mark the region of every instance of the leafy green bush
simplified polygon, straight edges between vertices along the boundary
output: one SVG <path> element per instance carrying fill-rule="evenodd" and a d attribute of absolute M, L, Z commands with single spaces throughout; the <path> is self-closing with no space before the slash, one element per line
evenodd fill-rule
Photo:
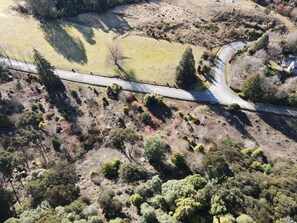
<path fill-rule="evenodd" d="M 241 150 L 242 153 L 247 155 L 250 156 L 251 156 L 253 151 L 252 150 L 251 148 L 245 148 Z"/>
<path fill-rule="evenodd" d="M 266 34 L 264 35 L 260 38 L 252 45 L 250 47 L 248 50 L 248 52 L 252 55 L 256 53 L 258 51 L 262 49 L 267 49 L 267 48 L 269 44 L 269 36 Z"/>
<path fill-rule="evenodd" d="M 255 222 L 250 216 L 245 214 L 242 214 L 236 218 L 236 222 L 239 223 L 255 223 Z"/>
<path fill-rule="evenodd" d="M 121 167 L 122 163 L 119 159 L 117 159 L 111 162 L 107 162 L 103 164 L 102 168 L 102 172 L 105 177 L 109 179 L 114 179 L 118 177 L 119 173 L 120 165 Z"/>
<path fill-rule="evenodd" d="M 130 223 L 130 221 L 128 219 L 116 218 L 111 220 L 110 219 L 109 223 Z"/>
<path fill-rule="evenodd" d="M 260 101 L 264 94 L 261 85 L 261 79 L 259 74 L 253 74 L 253 75 L 247 78 L 244 82 L 242 86 L 242 92 L 244 95 L 244 96 L 249 98 L 252 100 L 256 101 Z"/>
<path fill-rule="evenodd" d="M 39 108 L 37 104 L 31 104 L 31 110 L 34 112 L 36 112 Z"/>
<path fill-rule="evenodd" d="M 123 164 L 120 169 L 120 176 L 125 182 L 129 183 L 138 181 L 144 179 L 145 175 L 144 171 L 134 164 L 130 163 L 128 164 Z"/>
<path fill-rule="evenodd" d="M 153 163 L 157 163 L 161 161 L 165 158 L 166 149 L 166 145 L 163 139 L 158 135 L 153 135 L 155 136 L 150 136 L 144 139 L 144 154 L 148 161 Z"/>
<path fill-rule="evenodd" d="M 185 178 L 186 182 L 189 184 L 193 185 L 195 190 L 201 189 L 205 186 L 207 182 L 206 181 L 202 176 L 198 174 L 193 174 L 195 175 L 191 175 Z"/>
<path fill-rule="evenodd" d="M 119 150 L 123 150 L 125 142 L 132 142 L 136 139 L 136 135 L 134 133 L 131 129 L 123 129 L 119 128 L 112 131 L 110 137 L 110 143 L 112 147 Z"/>

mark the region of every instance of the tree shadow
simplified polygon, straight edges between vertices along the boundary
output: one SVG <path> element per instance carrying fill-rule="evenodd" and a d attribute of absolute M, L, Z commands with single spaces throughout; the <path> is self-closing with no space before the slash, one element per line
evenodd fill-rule
<path fill-rule="evenodd" d="M 161 104 L 154 105 L 148 106 L 148 109 L 150 113 L 163 122 L 166 122 L 166 118 L 167 119 L 172 117 L 172 112 L 170 108 L 168 108 L 168 106 L 162 102 Z"/>
<path fill-rule="evenodd" d="M 91 27 L 100 29 L 104 32 L 108 33 L 112 31 L 120 35 L 124 34 L 131 28 L 125 19 L 124 19 L 122 14 L 109 11 L 100 14 L 92 13 L 90 13 L 82 14 L 74 18 L 68 18 L 67 21 L 86 27 Z"/>
<path fill-rule="evenodd" d="M 83 36 L 86 42 L 87 41 L 90 45 L 94 45 L 96 44 L 96 40 L 94 38 L 94 31 L 92 27 L 86 26 L 82 26 L 74 24 L 73 27 L 77 29 Z"/>
<path fill-rule="evenodd" d="M 296 118 L 282 117 L 283 116 L 272 115 L 260 113 L 259 115 L 264 122 L 276 130 L 280 132 L 284 135 L 293 140 L 297 142 L 297 122 Z"/>
<path fill-rule="evenodd" d="M 58 87 L 60 88 L 54 89 L 49 89 L 47 90 L 50 100 L 51 105 L 55 106 L 61 115 L 62 114 L 65 120 L 67 121 L 71 121 L 72 123 L 76 123 L 77 117 L 81 115 L 81 112 L 75 107 L 71 104 L 71 101 L 67 94 L 67 91 L 65 86 L 62 82 L 62 85 Z"/>
<path fill-rule="evenodd" d="M 226 121 L 227 122 L 237 130 L 240 134 L 249 139 L 254 140 L 254 137 L 247 131 L 245 127 L 248 126 L 252 126 L 252 125 L 247 115 L 243 112 L 232 113 L 228 112 L 225 108 L 217 106 L 209 106 L 210 109 L 218 115 L 224 117 Z"/>
<path fill-rule="evenodd" d="M 45 38 L 48 43 L 60 54 L 69 61 L 78 63 L 83 64 L 87 63 L 88 60 L 84 46 L 80 39 L 70 36 L 62 26 L 62 23 L 57 21 L 52 21 L 54 22 L 41 22 L 40 25 L 41 30 L 44 32 Z"/>
<path fill-rule="evenodd" d="M 151 164 L 155 169 L 156 170 L 160 173 L 160 176 L 164 182 L 171 179 L 183 179 L 185 176 L 185 174 L 179 169 L 174 166 L 164 162 L 159 162 L 157 163 L 151 163 Z"/>

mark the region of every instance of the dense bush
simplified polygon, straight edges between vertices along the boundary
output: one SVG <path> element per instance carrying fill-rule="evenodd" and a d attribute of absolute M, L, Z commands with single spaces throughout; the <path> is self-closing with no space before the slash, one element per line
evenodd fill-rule
<path fill-rule="evenodd" d="M 184 155 L 180 153 L 174 153 L 171 158 L 171 162 L 176 166 L 180 168 L 182 168 L 186 166 L 187 165 L 186 162 Z"/>
<path fill-rule="evenodd" d="M 115 99 L 119 96 L 118 95 L 122 89 L 122 88 L 123 87 L 118 84 L 115 83 L 113 84 L 112 85 L 107 87 L 107 94 L 109 98 L 111 98 Z"/>
<path fill-rule="evenodd" d="M 149 113 L 145 112 L 143 112 L 142 114 L 141 112 L 140 118 L 141 116 L 141 121 L 146 124 L 150 124 L 152 121 L 151 115 Z"/>
<path fill-rule="evenodd" d="M 119 150 L 123 150 L 124 148 L 124 144 L 127 142 L 132 142 L 136 139 L 136 135 L 134 133 L 131 129 L 123 129 L 119 128 L 112 131 L 110 137 L 110 143 L 112 147 Z"/>
<path fill-rule="evenodd" d="M 115 194 L 114 191 L 110 190 L 103 192 L 99 195 L 98 202 L 104 213 L 108 216 L 115 216 L 119 214 L 122 210 L 122 204 Z"/>
<path fill-rule="evenodd" d="M 146 203 L 143 203 L 141 206 L 141 213 L 145 221 L 145 222 L 150 223 L 152 223 L 156 221 L 156 213 L 155 209 Z"/>
<path fill-rule="evenodd" d="M 156 163 L 161 162 L 165 157 L 166 149 L 166 145 L 163 139 L 158 135 L 153 135 L 155 136 L 150 136 L 144 139 L 144 150 L 145 150 L 144 154 L 146 158 L 147 158 L 149 162 Z"/>
<path fill-rule="evenodd" d="M 269 36 L 266 34 L 264 35 L 255 42 L 254 44 L 250 46 L 249 50 L 248 50 L 251 55 L 255 54 L 258 51 L 262 49 L 265 49 L 266 50 L 269 44 Z"/>
<path fill-rule="evenodd" d="M 7 81 L 8 81 L 9 77 L 9 70 L 4 67 L 4 66 L 0 64 L 0 83 Z M 0 98 L 1 100 L 1 96 Z"/>
<path fill-rule="evenodd" d="M 130 163 L 128 164 L 123 164 L 120 169 L 120 176 L 125 182 L 129 183 L 138 181 L 144 179 L 145 175 L 144 171 L 134 164 Z"/>
<path fill-rule="evenodd" d="M 40 122 L 44 120 L 43 119 L 42 114 L 33 112 L 25 112 L 19 117 L 16 123 L 16 126 L 19 128 L 26 128 L 24 127 L 32 126 L 33 128 L 37 128 Z"/>
<path fill-rule="evenodd" d="M 146 94 L 144 97 L 144 105 L 147 107 L 161 105 L 163 104 L 163 97 L 161 95 L 155 94 Z"/>
<path fill-rule="evenodd" d="M 120 165 L 121 167 L 122 163 L 119 159 L 117 159 L 111 162 L 107 162 L 103 164 L 102 168 L 102 172 L 105 177 L 109 179 L 114 179 L 118 177 L 119 173 Z"/>
<path fill-rule="evenodd" d="M 240 111 L 241 109 L 240 105 L 236 103 L 233 103 L 229 105 L 227 110 L 232 113 L 235 113 Z"/>

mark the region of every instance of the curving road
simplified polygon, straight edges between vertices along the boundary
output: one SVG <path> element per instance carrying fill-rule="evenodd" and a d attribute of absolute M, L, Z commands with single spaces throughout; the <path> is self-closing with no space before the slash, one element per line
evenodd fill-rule
<path fill-rule="evenodd" d="M 154 93 L 162 95 L 165 97 L 189 101 L 205 102 L 225 105 L 229 105 L 232 103 L 238 103 L 243 109 L 255 112 L 263 112 L 293 117 L 297 117 L 297 110 L 291 109 L 286 107 L 265 105 L 261 104 L 255 104 L 244 100 L 237 96 L 228 86 L 225 79 L 225 74 L 226 64 L 234 53 L 245 46 L 245 43 L 241 42 L 235 42 L 221 48 L 217 55 L 219 59 L 214 69 L 213 84 L 209 89 L 199 92 L 190 92 L 180 89 L 173 88 L 148 84 L 139 83 L 110 77 L 96 76 L 84 73 L 81 73 L 58 69 L 55 70 L 56 74 L 60 76 L 61 79 L 68 81 L 105 87 L 115 83 L 119 84 L 126 90 L 143 93 Z M 7 66 L 12 69 L 33 73 L 37 73 L 35 66 L 24 62 L 0 57 L 0 63 L 3 63 Z"/>

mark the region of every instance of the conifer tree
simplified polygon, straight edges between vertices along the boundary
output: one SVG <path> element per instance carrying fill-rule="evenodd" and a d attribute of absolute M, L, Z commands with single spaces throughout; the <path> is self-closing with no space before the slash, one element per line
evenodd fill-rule
<path fill-rule="evenodd" d="M 176 76 L 175 81 L 178 87 L 182 88 L 186 88 L 192 85 L 196 82 L 197 78 L 195 72 L 195 61 L 193 53 L 191 48 L 187 48 L 183 55 L 179 65 L 177 66 L 176 71 Z"/>
<path fill-rule="evenodd" d="M 63 84 L 60 79 L 59 76 L 55 75 L 54 70 L 54 69 L 48 61 L 35 49 L 34 50 L 34 63 L 37 69 L 39 76 L 40 74 L 41 81 L 45 86 L 48 90 L 59 89 L 63 86 Z"/>

